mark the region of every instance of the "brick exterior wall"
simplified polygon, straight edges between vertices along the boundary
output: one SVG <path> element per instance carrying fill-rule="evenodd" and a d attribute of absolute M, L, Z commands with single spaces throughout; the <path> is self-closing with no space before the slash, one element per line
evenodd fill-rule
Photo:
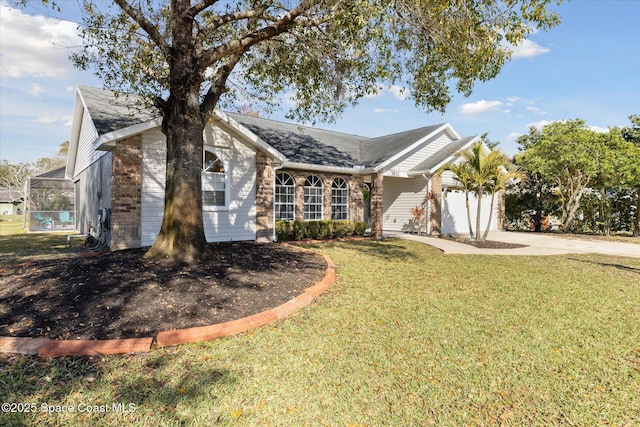
<path fill-rule="evenodd" d="M 431 176 L 431 189 L 430 212 L 430 229 L 432 235 L 439 235 L 441 231 L 442 207 L 442 180 L 441 176 Z"/>
<path fill-rule="evenodd" d="M 362 192 L 364 187 L 364 180 L 363 176 L 319 172 L 288 169 L 284 169 L 277 171 L 287 173 L 292 176 L 295 182 L 295 219 L 304 220 L 304 185 L 308 176 L 313 175 L 317 176 L 323 183 L 323 219 L 331 219 L 331 191 L 333 180 L 339 177 L 346 180 L 349 188 L 349 219 L 355 221 L 363 221 L 364 217 L 364 200 Z M 271 190 L 262 201 L 257 194 L 257 210 L 268 209 L 271 215 L 271 224 L 273 224 L 273 181 L 275 178 L 275 172 L 271 182 Z M 260 184 L 261 179 L 258 175 L 258 189 L 263 184 Z"/>
<path fill-rule="evenodd" d="M 256 155 L 256 240 L 259 242 L 268 242 L 272 240 L 274 233 L 274 209 L 273 209 L 275 174 L 273 162 L 265 153 L 259 151 Z"/>
<path fill-rule="evenodd" d="M 380 170 L 373 178 L 371 193 L 371 236 L 375 239 L 379 239 L 383 237 L 382 228 L 383 230 L 383 175 L 384 171 Z"/>
<path fill-rule="evenodd" d="M 505 229 L 505 190 L 500 190 L 496 195 L 496 201 L 498 208 L 497 223 L 496 221 L 497 230 L 501 231 Z"/>
<path fill-rule="evenodd" d="M 114 250 L 141 247 L 141 206 L 142 184 L 142 145 L 141 134 L 117 142 L 113 151 L 112 174 L 112 201 L 111 220 L 112 230 L 110 248 Z"/>

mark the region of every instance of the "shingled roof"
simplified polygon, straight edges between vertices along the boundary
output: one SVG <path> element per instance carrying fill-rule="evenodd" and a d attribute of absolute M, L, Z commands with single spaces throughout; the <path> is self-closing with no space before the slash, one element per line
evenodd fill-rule
<path fill-rule="evenodd" d="M 394 134 L 373 138 L 339 132 L 234 113 L 224 113 L 229 117 L 283 155 L 287 161 L 293 163 L 332 167 L 361 168 L 373 168 L 387 161 L 447 125 L 445 124 L 432 125 Z M 154 109 L 140 109 L 137 96 L 123 94 L 119 95 L 107 90 L 86 86 L 79 86 L 79 92 L 95 126 L 99 136 L 112 132 L 158 119 L 160 114 Z M 445 160 L 469 142 L 471 138 L 456 139 L 456 140 L 413 169 L 415 171 L 429 170 Z M 424 144 L 432 142 L 425 139 Z"/>

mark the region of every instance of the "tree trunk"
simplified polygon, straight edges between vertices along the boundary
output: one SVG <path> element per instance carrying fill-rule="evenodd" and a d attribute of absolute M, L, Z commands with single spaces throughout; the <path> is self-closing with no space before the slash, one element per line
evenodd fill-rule
<path fill-rule="evenodd" d="M 200 111 L 199 100 L 199 86 L 191 89 L 178 99 L 172 96 L 167 103 L 163 120 L 163 130 L 167 139 L 166 183 L 164 215 L 160 232 L 154 244 L 144 256 L 149 257 L 165 257 L 177 261 L 195 263 L 202 259 L 206 249 L 206 240 L 204 230 L 202 210 L 202 191 L 201 174 L 203 154 L 203 133 L 205 122 Z"/>
<path fill-rule="evenodd" d="M 636 202 L 635 221 L 634 219 L 633 234 L 635 236 L 640 236 L 640 188 L 636 188 L 636 195 L 637 197 Z"/>
<path fill-rule="evenodd" d="M 470 239 L 474 239 L 474 235 L 470 213 L 469 190 L 465 190 L 465 199 L 467 215 L 468 225 L 470 235 Z"/>
<path fill-rule="evenodd" d="M 476 194 L 477 200 L 477 206 L 476 227 L 476 235 L 475 240 L 480 240 L 481 238 L 481 213 L 482 193 L 482 189 L 479 189 Z"/>
<path fill-rule="evenodd" d="M 489 216 L 487 226 L 482 237 L 482 242 L 486 241 L 490 227 L 492 218 L 494 204 L 495 198 L 495 192 L 494 190 L 491 194 L 491 198 Z"/>
<path fill-rule="evenodd" d="M 175 261 L 195 263 L 203 259 L 206 249 L 202 210 L 202 189 L 201 174 L 203 158 L 203 133 L 206 122 L 205 115 L 201 112 L 200 97 L 201 85 L 204 80 L 204 71 L 196 71 L 198 58 L 193 40 L 193 17 L 187 13 L 191 5 L 189 0 L 172 0 L 171 5 L 171 29 L 173 44 L 167 58 L 170 70 L 169 93 L 168 100 L 157 99 L 156 103 L 163 115 L 162 130 L 166 137 L 166 159 L 165 203 L 163 220 L 159 234 L 153 245 L 145 255 L 147 257 L 165 257 Z"/>

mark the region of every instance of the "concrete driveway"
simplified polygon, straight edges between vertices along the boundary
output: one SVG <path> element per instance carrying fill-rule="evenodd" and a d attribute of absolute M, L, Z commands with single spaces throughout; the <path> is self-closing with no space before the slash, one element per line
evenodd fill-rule
<path fill-rule="evenodd" d="M 384 232 L 385 237 L 394 237 L 417 241 L 433 246 L 448 254 L 528 255 L 554 255 L 576 253 L 595 253 L 608 255 L 640 258 L 640 244 L 571 238 L 548 234 L 527 232 L 490 232 L 488 240 L 527 245 L 526 247 L 510 249 L 481 249 L 473 246 L 444 239 L 396 232 Z"/>

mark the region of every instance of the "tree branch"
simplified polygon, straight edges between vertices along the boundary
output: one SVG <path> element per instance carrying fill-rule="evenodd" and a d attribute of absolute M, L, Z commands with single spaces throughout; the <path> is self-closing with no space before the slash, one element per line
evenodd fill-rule
<path fill-rule="evenodd" d="M 214 77 L 212 85 L 209 89 L 202 102 L 200 108 L 201 114 L 206 115 L 210 114 L 217 104 L 221 96 L 226 90 L 226 83 L 229 76 L 242 57 L 242 53 L 231 55 L 222 66 L 218 68 Z"/>
<path fill-rule="evenodd" d="M 207 8 L 218 2 L 218 0 L 203 0 L 198 3 L 194 5 L 189 9 L 188 14 L 190 16 L 193 18 L 203 11 Z"/>
<path fill-rule="evenodd" d="M 208 50 L 203 53 L 198 62 L 198 68 L 200 72 L 204 72 L 210 65 L 228 56 L 246 52 L 254 45 L 288 31 L 294 27 L 301 24 L 296 20 L 318 3 L 313 0 L 304 0 L 296 7 L 271 24 L 250 33 L 239 39 L 233 40 Z"/>
<path fill-rule="evenodd" d="M 166 42 L 165 39 L 158 30 L 145 16 L 143 12 L 129 4 L 127 0 L 114 0 L 115 3 L 128 15 L 137 23 L 141 26 L 141 27 L 149 36 L 168 59 L 170 52 L 169 46 Z"/>
<path fill-rule="evenodd" d="M 222 16 L 215 17 L 211 23 L 206 26 L 203 30 L 199 31 L 195 39 L 196 46 L 202 46 L 203 41 L 208 35 L 213 33 L 214 31 L 228 23 L 243 20 L 249 20 L 256 19 L 263 15 L 270 4 L 270 2 L 266 2 L 253 9 L 245 11 L 240 11 Z"/>

